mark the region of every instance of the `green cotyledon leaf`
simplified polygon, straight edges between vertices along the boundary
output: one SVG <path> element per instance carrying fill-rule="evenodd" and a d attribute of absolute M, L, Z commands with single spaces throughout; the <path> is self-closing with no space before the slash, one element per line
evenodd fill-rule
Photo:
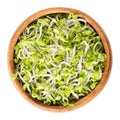
<path fill-rule="evenodd" d="M 11 79 L 15 80 L 17 78 L 17 74 L 12 74 L 10 75 Z"/>

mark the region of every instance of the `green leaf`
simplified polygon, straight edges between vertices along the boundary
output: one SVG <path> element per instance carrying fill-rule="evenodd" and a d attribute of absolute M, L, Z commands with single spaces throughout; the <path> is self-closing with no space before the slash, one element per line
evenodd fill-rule
<path fill-rule="evenodd" d="M 58 101 L 61 100 L 61 96 L 58 95 L 58 96 L 54 99 Z"/>
<path fill-rule="evenodd" d="M 39 23 L 41 23 L 42 26 L 46 26 L 49 22 L 50 24 L 50 20 L 47 18 L 41 18 L 43 19 L 38 19 Z"/>
<path fill-rule="evenodd" d="M 90 76 L 91 76 L 91 78 L 95 80 L 99 80 L 100 78 L 100 72 L 98 71 L 94 71 L 96 72 L 92 72 Z"/>
<path fill-rule="evenodd" d="M 96 86 L 97 82 L 93 82 L 90 86 L 91 89 L 94 89 Z"/>
<path fill-rule="evenodd" d="M 69 107 L 73 109 L 74 107 L 75 109 L 75 105 L 73 104 L 69 104 Z"/>
<path fill-rule="evenodd" d="M 42 99 L 43 98 L 39 95 L 37 95 L 37 99 L 41 101 Z"/>
<path fill-rule="evenodd" d="M 86 30 L 82 32 L 83 36 L 88 36 L 92 35 L 92 31 L 90 30 Z"/>
<path fill-rule="evenodd" d="M 63 86 L 65 84 L 64 81 L 57 81 L 57 85 L 59 86 Z"/>
<path fill-rule="evenodd" d="M 17 78 L 17 74 L 12 74 L 10 75 L 11 79 L 15 80 Z"/>
<path fill-rule="evenodd" d="M 27 84 L 24 84 L 22 88 L 23 88 L 24 92 L 25 91 L 27 90 Z"/>
<path fill-rule="evenodd" d="M 46 46 L 46 43 L 42 40 L 40 40 L 39 43 L 40 46 Z"/>
<path fill-rule="evenodd" d="M 71 93 L 70 89 L 65 89 L 64 93 L 65 91 L 64 95 L 65 94 L 66 97 L 69 97 Z"/>

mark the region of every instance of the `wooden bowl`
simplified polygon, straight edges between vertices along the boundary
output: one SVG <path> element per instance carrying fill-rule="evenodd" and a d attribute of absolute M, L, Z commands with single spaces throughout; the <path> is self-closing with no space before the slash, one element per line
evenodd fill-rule
<path fill-rule="evenodd" d="M 38 18 L 44 16 L 48 14 L 57 13 L 74 13 L 79 15 L 84 19 L 94 28 L 101 38 L 101 40 L 103 44 L 106 55 L 105 67 L 103 75 L 100 81 L 97 85 L 94 90 L 84 97 L 78 101 L 74 103 L 75 107 L 74 108 L 59 106 L 49 106 L 42 103 L 36 100 L 30 96 L 27 92 L 23 91 L 22 87 L 18 80 L 12 80 L 13 83 L 16 88 L 23 97 L 29 102 L 39 108 L 41 108 L 48 111 L 61 112 L 69 111 L 80 107 L 84 105 L 90 101 L 97 96 L 104 87 L 107 81 L 110 74 L 112 63 L 112 56 L 110 44 L 107 37 L 105 33 L 98 23 L 92 18 L 88 15 L 81 11 L 75 9 L 67 8 L 63 8 L 59 7 L 61 8 L 49 8 L 38 12 L 27 18 L 17 29 L 11 39 L 10 44 L 9 42 L 8 55 L 8 67 L 9 73 L 10 75 L 15 73 L 14 61 L 13 60 L 14 52 L 14 48 L 17 42 L 19 37 L 25 28 L 31 23 Z"/>

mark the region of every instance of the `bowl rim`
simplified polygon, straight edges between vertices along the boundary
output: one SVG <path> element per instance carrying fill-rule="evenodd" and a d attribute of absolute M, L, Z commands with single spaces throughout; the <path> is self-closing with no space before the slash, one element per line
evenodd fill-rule
<path fill-rule="evenodd" d="M 105 65 L 105 67 L 102 78 L 101 79 L 97 85 L 94 90 L 93 90 L 87 95 L 73 104 L 76 106 L 72 109 L 71 108 L 67 106 L 68 107 L 60 106 L 49 106 L 42 103 L 36 100 L 30 96 L 22 89 L 20 84 L 19 84 L 18 80 L 12 80 L 13 83 L 16 88 L 21 95 L 29 102 L 35 106 L 39 108 L 41 108 L 48 111 L 59 112 L 64 112 L 73 110 L 78 108 L 81 107 L 89 102 L 99 94 L 105 86 L 107 82 L 111 72 L 112 66 L 112 55 L 111 46 L 109 41 L 104 31 L 98 23 L 91 17 L 87 14 L 83 12 L 80 10 L 75 9 L 71 8 L 61 7 L 53 7 L 51 8 L 47 8 L 39 11 L 33 14 L 23 21 L 16 30 L 13 35 L 9 43 L 8 49 L 7 60 L 8 70 L 10 75 L 15 73 L 13 57 L 14 53 L 14 48 L 18 40 L 18 38 L 24 29 L 31 23 L 35 20 L 39 18 L 48 14 L 61 13 L 73 13 L 77 14 L 82 18 L 84 19 L 94 28 L 101 38 L 101 40 L 103 44 L 105 50 L 106 56 L 107 54 Z"/>

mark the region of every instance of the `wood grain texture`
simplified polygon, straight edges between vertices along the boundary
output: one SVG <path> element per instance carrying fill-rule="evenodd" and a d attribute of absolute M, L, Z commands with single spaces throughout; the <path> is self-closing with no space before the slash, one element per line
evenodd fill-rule
<path fill-rule="evenodd" d="M 11 74 L 15 73 L 14 61 L 13 60 L 14 52 L 14 48 L 20 35 L 25 28 L 32 22 L 36 19 L 45 15 L 55 13 L 75 13 L 77 14 L 84 19 L 94 28 L 101 38 L 101 40 L 103 44 L 105 51 L 105 52 L 107 56 L 105 64 L 105 67 L 103 75 L 100 81 L 97 85 L 93 91 L 86 96 L 84 97 L 80 100 L 75 103 L 75 108 L 72 109 L 68 107 L 58 106 L 51 106 L 45 105 L 42 103 L 34 99 L 26 92 L 22 90 L 22 86 L 20 84 L 18 80 L 12 80 L 13 83 L 16 88 L 23 97 L 29 102 L 37 107 L 48 111 L 57 112 L 65 112 L 73 110 L 78 108 L 81 107 L 89 102 L 99 94 L 104 87 L 107 82 L 111 71 L 112 65 L 112 54 L 110 44 L 107 37 L 105 33 L 98 23 L 92 18 L 90 16 L 79 10 L 68 8 L 56 7 L 58 8 L 49 8 L 38 12 L 34 14 L 28 18 L 18 27 L 10 41 L 8 49 L 8 56 L 7 60 L 8 62 L 8 66 L 9 74 Z"/>

